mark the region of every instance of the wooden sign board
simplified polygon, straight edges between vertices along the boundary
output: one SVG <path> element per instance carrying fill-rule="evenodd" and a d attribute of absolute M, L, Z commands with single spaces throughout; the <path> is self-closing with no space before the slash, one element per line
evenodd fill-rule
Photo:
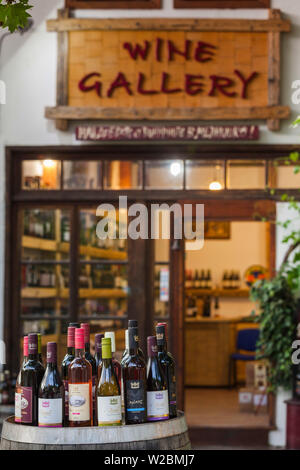
<path fill-rule="evenodd" d="M 145 125 L 139 126 L 127 124 L 125 125 L 84 125 L 76 127 L 76 140 L 83 141 L 249 141 L 258 140 L 259 136 L 259 130 L 258 126 L 239 125 L 235 126 L 231 125 L 226 126 L 222 125 L 203 126 L 191 125 L 167 125 L 153 126 Z"/>
<path fill-rule="evenodd" d="M 57 95 L 57 107 L 46 109 L 46 118 L 57 119 L 57 127 L 65 129 L 67 120 L 197 120 L 201 121 L 267 119 L 269 129 L 279 129 L 279 120 L 289 117 L 289 107 L 279 105 L 280 55 L 280 45 L 279 36 L 281 31 L 289 31 L 290 23 L 282 20 L 278 11 L 272 11 L 269 20 L 230 20 L 152 19 L 102 20 L 67 18 L 68 11 L 60 11 L 59 19 L 47 21 L 48 31 L 58 31 L 59 37 Z"/>

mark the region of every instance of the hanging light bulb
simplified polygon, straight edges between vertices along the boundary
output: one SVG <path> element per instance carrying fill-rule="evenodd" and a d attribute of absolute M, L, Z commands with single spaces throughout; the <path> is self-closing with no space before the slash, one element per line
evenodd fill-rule
<path fill-rule="evenodd" d="M 55 164 L 55 161 L 51 159 L 47 159 L 43 161 L 43 166 L 47 168 L 53 168 Z"/>
<path fill-rule="evenodd" d="M 214 173 L 214 177 L 213 181 L 209 184 L 209 190 L 222 190 L 223 187 L 222 186 L 221 182 L 219 181 L 219 177 L 220 169 L 221 169 L 220 165 L 216 165 Z"/>
<path fill-rule="evenodd" d="M 170 170 L 171 174 L 175 177 L 179 175 L 181 171 L 181 164 L 178 162 L 172 162 L 170 166 Z"/>
<path fill-rule="evenodd" d="M 222 186 L 220 182 L 218 181 L 212 181 L 209 185 L 209 190 L 221 190 L 222 188 Z"/>

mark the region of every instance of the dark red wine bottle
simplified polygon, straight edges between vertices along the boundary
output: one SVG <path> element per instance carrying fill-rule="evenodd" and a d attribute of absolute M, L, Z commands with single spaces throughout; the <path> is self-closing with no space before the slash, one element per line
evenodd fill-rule
<path fill-rule="evenodd" d="M 84 331 L 82 328 L 75 329 L 75 358 L 69 366 L 68 377 L 69 375 L 69 427 L 79 427 L 92 426 L 93 422 L 92 384 L 92 368 L 90 363 L 85 359 L 84 342 Z"/>
<path fill-rule="evenodd" d="M 21 423 L 25 425 L 31 425 L 38 426 L 38 398 L 39 388 L 45 371 L 43 365 L 39 362 L 38 353 L 38 337 L 36 333 L 32 333 L 28 335 L 28 360 L 21 371 L 20 383 L 21 391 L 21 405 L 22 409 L 21 414 Z"/>
<path fill-rule="evenodd" d="M 167 350 L 167 335 L 166 324 L 161 323 L 156 326 L 156 333 L 158 352 L 158 359 L 167 380 L 168 391 L 169 397 L 169 417 L 173 418 L 177 417 L 176 386 L 176 368 L 175 361 L 172 355 Z"/>
<path fill-rule="evenodd" d="M 69 417 L 69 401 L 68 382 L 69 374 L 68 370 L 69 366 L 75 357 L 75 327 L 69 326 L 67 334 L 67 352 L 62 362 L 61 367 L 61 377 L 63 382 L 65 393 L 65 402 L 64 423 L 66 427 L 68 425 Z"/>
<path fill-rule="evenodd" d="M 64 400 L 65 390 L 57 366 L 57 344 L 54 342 L 47 342 L 47 367 L 39 389 L 39 399 L 38 426 L 43 427 L 62 427 L 64 419 Z"/>
<path fill-rule="evenodd" d="M 96 394 L 97 376 L 97 372 L 96 361 L 93 355 L 91 354 L 90 349 L 90 327 L 88 323 L 81 323 L 81 328 L 83 328 L 84 332 L 85 354 L 85 359 L 91 364 L 92 370 L 92 386 L 93 408 L 93 420 L 95 426 L 97 422 L 96 403 Z"/>
<path fill-rule="evenodd" d="M 140 356 L 138 352 L 139 344 L 138 329 L 130 327 L 128 330 L 129 332 L 129 353 L 128 357 L 123 365 L 122 371 L 124 395 L 125 419 L 126 424 L 138 424 L 146 422 L 146 366 L 144 361 Z"/>
<path fill-rule="evenodd" d="M 129 320 L 128 323 L 128 329 L 132 327 L 137 328 L 138 328 L 138 321 L 136 320 Z M 138 350 L 138 354 L 145 362 L 145 356 L 142 349 L 139 346 Z"/>
<path fill-rule="evenodd" d="M 156 421 L 169 419 L 169 410 L 168 393 L 167 382 L 161 366 L 158 360 L 157 341 L 155 336 L 149 336 L 147 340 L 148 364 L 147 362 L 147 421 Z"/>

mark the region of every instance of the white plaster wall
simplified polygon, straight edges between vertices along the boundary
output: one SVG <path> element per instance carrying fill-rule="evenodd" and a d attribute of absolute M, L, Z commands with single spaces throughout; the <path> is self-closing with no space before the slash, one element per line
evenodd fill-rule
<path fill-rule="evenodd" d="M 14 34 L 4 39 L 0 60 L 0 79 L 5 81 L 7 88 L 7 105 L 0 105 L 0 300 L 0 338 L 3 324 L 3 289 L 4 267 L 3 263 L 4 247 L 4 192 L 5 188 L 4 175 L 4 149 L 6 145 L 37 145 L 76 144 L 74 136 L 74 126 L 71 126 L 67 133 L 56 131 L 53 122 L 46 121 L 43 116 L 45 106 L 55 104 L 56 61 L 56 33 L 46 33 L 45 19 L 55 18 L 57 9 L 63 7 L 63 0 L 53 0 L 49 1 L 31 0 L 34 7 L 32 11 L 34 26 L 32 30 L 22 36 Z M 297 106 L 292 105 L 290 101 L 291 89 L 291 81 L 300 78 L 300 62 L 298 58 L 300 50 L 300 17 L 299 0 L 272 0 L 272 8 L 280 8 L 283 12 L 294 24 L 293 31 L 287 35 L 283 35 L 282 64 L 282 104 L 291 104 L 294 118 L 298 113 Z M 267 12 L 263 10 L 174 10 L 172 6 L 174 0 L 163 0 L 163 8 L 159 10 L 110 10 L 77 11 L 77 16 L 110 17 L 190 17 L 267 18 Z M 261 143 L 299 143 L 299 131 L 290 128 L 287 121 L 279 133 L 270 133 L 263 124 L 261 128 Z"/>

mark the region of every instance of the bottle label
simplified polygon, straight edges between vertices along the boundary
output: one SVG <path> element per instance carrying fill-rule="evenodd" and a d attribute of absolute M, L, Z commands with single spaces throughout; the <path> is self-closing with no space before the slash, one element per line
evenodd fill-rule
<path fill-rule="evenodd" d="M 43 427 L 62 427 L 63 413 L 63 403 L 62 398 L 48 399 L 43 398 L 39 398 L 38 403 L 39 407 L 38 412 L 38 426 Z"/>
<path fill-rule="evenodd" d="M 144 420 L 145 418 L 146 407 L 145 404 L 145 397 L 144 384 L 142 380 L 127 380 L 126 383 L 126 392 L 125 390 L 127 404 L 126 405 L 127 418 L 134 421 L 139 420 Z"/>
<path fill-rule="evenodd" d="M 21 423 L 21 388 L 19 387 L 16 388 L 15 399 L 15 422 Z"/>
<path fill-rule="evenodd" d="M 68 380 L 63 380 L 63 382 L 65 393 L 65 416 L 68 417 L 69 415 L 69 393 Z"/>
<path fill-rule="evenodd" d="M 166 389 L 161 391 L 153 391 L 147 392 L 147 417 L 148 421 L 154 421 L 168 419 L 169 417 L 168 391 Z"/>
<path fill-rule="evenodd" d="M 99 395 L 97 399 L 98 419 L 98 426 L 113 425 L 121 425 L 122 423 L 121 400 L 121 396 L 104 396 L 99 397 Z"/>
<path fill-rule="evenodd" d="M 21 387 L 21 422 L 24 423 L 32 423 L 32 397 L 33 399 L 32 387 Z"/>
<path fill-rule="evenodd" d="M 69 382 L 69 421 L 88 421 L 91 419 L 90 412 L 90 383 L 70 384 Z"/>

